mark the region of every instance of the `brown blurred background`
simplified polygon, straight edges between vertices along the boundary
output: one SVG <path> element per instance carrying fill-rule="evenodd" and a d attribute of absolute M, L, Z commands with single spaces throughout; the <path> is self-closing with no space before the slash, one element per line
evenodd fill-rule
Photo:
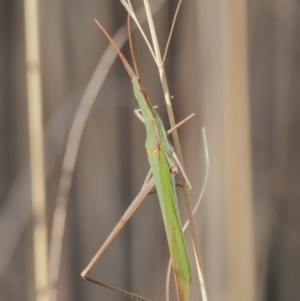
<path fill-rule="evenodd" d="M 300 117 L 300 35 L 299 28 L 300 4 L 297 0 L 215 1 L 201 0 L 196 1 L 184 0 L 182 5 L 165 66 L 178 122 L 194 111 L 197 117 L 179 129 L 186 169 L 193 186 L 192 199 L 196 200 L 201 190 L 206 168 L 201 127 L 206 127 L 210 160 L 208 184 L 196 220 L 207 285 L 209 300 L 253 300 L 292 301 L 300 299 L 300 207 L 299 202 L 300 188 Z M 86 122 L 81 139 L 70 191 L 59 279 L 57 300 L 130 300 L 123 296 L 87 282 L 80 277 L 81 272 L 98 249 L 139 190 L 149 168 L 144 148 L 145 132 L 143 126 L 132 113 L 137 106 L 129 79 L 120 61 L 116 60 L 99 92 Z M 34 221 L 31 210 L 31 198 L 24 11 L 23 1 L 1 0 L 0 5 L 0 270 L 0 300 L 35 300 L 33 240 Z M 85 1 L 39 1 L 39 10 L 43 119 L 44 135 L 48 244 L 52 225 L 67 138 L 81 99 L 108 42 L 92 20 L 96 17 L 113 35 L 126 19 L 126 12 L 118 0 L 89 0 Z M 142 295 L 154 300 L 164 300 L 165 275 L 169 255 L 158 202 L 155 195 L 150 196 L 103 257 L 92 273 L 94 278 Z M 147 48 L 136 30 L 133 35 L 142 80 L 153 104 L 162 104 L 163 97 L 157 71 Z M 156 27 L 162 47 L 166 41 L 177 2 L 168 0 L 155 15 Z M 201 300 L 195 271 L 191 300 Z M 187 219 L 180 189 L 178 189 L 182 220 Z M 165 109 L 161 107 L 160 111 L 168 128 Z M 127 42 L 123 51 L 130 58 Z M 190 248 L 190 237 L 188 232 L 187 239 Z"/>

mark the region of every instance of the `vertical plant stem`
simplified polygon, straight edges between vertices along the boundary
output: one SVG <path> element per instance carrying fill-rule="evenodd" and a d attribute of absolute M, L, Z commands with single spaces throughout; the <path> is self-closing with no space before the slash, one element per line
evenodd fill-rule
<path fill-rule="evenodd" d="M 164 63 L 162 59 L 159 47 L 151 11 L 150 6 L 148 0 L 144 0 L 144 3 L 148 19 L 149 26 L 154 48 L 158 66 L 160 78 L 162 85 L 164 96 L 165 97 L 168 116 L 171 128 L 175 126 L 175 120 L 171 100 L 170 94 L 167 81 L 164 67 Z M 197 265 L 197 269 L 203 301 L 208 301 L 206 285 L 204 277 L 203 267 L 199 245 L 195 226 L 193 216 L 192 210 L 190 193 L 187 184 L 181 175 L 181 179 L 183 182 L 183 186 L 185 202 L 189 220 L 192 238 L 193 248 Z M 184 167 L 182 154 L 178 134 L 176 129 L 172 133 L 174 143 L 174 147 L 178 157 L 183 167 Z"/>
<path fill-rule="evenodd" d="M 236 300 L 252 301 L 257 300 L 256 296 L 255 273 L 254 244 L 252 205 L 251 162 L 249 97 L 248 78 L 247 28 L 247 5 L 246 1 L 241 1 L 225 0 L 223 6 L 223 18 L 224 63 L 223 67 L 224 119 L 224 137 L 225 145 L 224 149 L 225 157 L 225 190 L 227 219 L 226 223 L 228 243 L 228 258 L 231 300 Z"/>
<path fill-rule="evenodd" d="M 37 0 L 24 0 L 25 14 L 26 55 L 27 63 L 27 83 L 28 103 L 29 125 L 30 147 L 31 171 L 32 203 L 32 208 L 34 224 L 34 232 L 33 236 L 34 250 L 34 267 L 35 279 L 36 301 L 48 301 L 48 274 L 47 245 L 47 236 L 46 215 L 45 211 L 46 205 L 44 161 L 43 137 L 42 114 L 41 72 L 40 67 L 39 33 L 38 10 L 38 4 Z"/>

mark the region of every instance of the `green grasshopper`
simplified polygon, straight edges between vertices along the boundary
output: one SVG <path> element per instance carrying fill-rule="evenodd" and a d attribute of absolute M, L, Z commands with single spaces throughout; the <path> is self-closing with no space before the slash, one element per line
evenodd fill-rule
<path fill-rule="evenodd" d="M 113 240 L 126 222 L 132 215 L 142 201 L 150 191 L 155 183 L 161 209 L 168 242 L 171 259 L 174 272 L 177 291 L 179 301 L 188 301 L 190 297 L 191 271 L 188 255 L 181 225 L 174 180 L 174 175 L 178 173 L 180 169 L 187 184 L 191 189 L 191 186 L 172 146 L 167 138 L 167 134 L 164 128 L 163 123 L 159 115 L 150 102 L 139 77 L 132 45 L 131 35 L 129 35 L 130 46 L 134 63 L 135 73 L 111 37 L 97 20 L 95 20 L 118 54 L 124 66 L 132 81 L 135 98 L 137 99 L 146 129 L 146 148 L 153 177 L 145 184 L 139 194 L 125 213 L 118 224 L 88 266 L 82 273 L 82 277 L 88 280 L 110 288 L 112 288 L 87 277 L 92 268 L 99 259 L 108 246 Z M 131 294 L 132 297 L 142 300 L 146 299 Z M 117 289 L 118 291 L 125 292 Z"/>

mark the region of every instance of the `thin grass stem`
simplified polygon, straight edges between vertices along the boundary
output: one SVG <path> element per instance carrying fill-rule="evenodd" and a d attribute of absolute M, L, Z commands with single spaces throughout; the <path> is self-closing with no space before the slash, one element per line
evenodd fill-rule
<path fill-rule="evenodd" d="M 28 112 L 30 151 L 31 177 L 31 197 L 33 220 L 34 220 L 33 231 L 34 276 L 35 278 L 35 301 L 48 301 L 48 254 L 47 231 L 46 208 L 46 194 L 45 179 L 43 129 L 42 106 L 42 83 L 41 76 L 40 53 L 39 24 L 39 13 L 38 1 L 32 1 L 24 0 L 26 52 L 27 74 L 27 90 Z"/>

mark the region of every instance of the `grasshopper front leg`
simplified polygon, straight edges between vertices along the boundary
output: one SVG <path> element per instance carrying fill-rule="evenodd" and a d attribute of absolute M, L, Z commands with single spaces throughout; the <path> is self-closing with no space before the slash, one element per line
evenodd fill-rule
<path fill-rule="evenodd" d="M 175 166 L 176 167 L 178 166 L 177 170 L 179 168 L 185 181 L 186 181 L 187 185 L 192 190 L 192 186 L 180 162 L 174 150 L 172 150 L 170 154 L 169 154 L 165 152 L 166 157 L 171 167 L 173 173 L 177 174 Z M 195 116 L 195 113 L 192 113 L 172 128 L 167 131 L 166 132 L 167 135 L 171 134 L 173 131 L 181 126 Z M 145 121 L 141 113 L 140 114 L 141 110 L 137 109 L 133 111 L 135 114 L 141 122 L 145 123 Z M 157 109 L 158 106 L 153 107 Z M 150 169 L 149 174 L 151 174 L 151 170 Z M 173 161 L 172 158 L 174 159 Z M 176 164 L 174 161 L 175 160 Z"/>
<path fill-rule="evenodd" d="M 134 113 L 137 117 L 142 123 L 145 123 L 145 120 L 142 114 L 141 113 L 141 109 L 136 109 L 135 108 Z M 152 107 L 156 109 L 159 107 L 164 105 L 163 103 L 162 105 L 159 105 Z"/>

